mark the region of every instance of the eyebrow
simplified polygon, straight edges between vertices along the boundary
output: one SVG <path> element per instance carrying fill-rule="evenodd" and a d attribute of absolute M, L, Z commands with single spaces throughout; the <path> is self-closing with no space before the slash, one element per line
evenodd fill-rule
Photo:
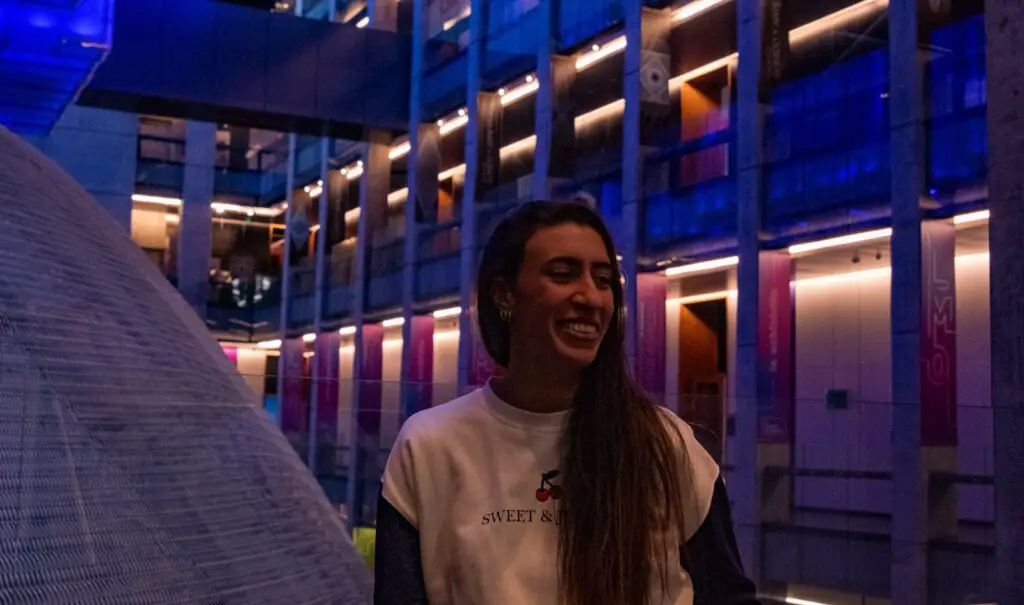
<path fill-rule="evenodd" d="M 562 264 L 571 265 L 577 267 L 581 266 L 585 263 L 578 258 L 570 256 L 559 256 L 548 260 L 545 264 L 547 265 L 556 264 Z M 594 269 L 607 270 L 612 270 L 612 264 L 607 261 L 601 261 L 593 263 Z"/>

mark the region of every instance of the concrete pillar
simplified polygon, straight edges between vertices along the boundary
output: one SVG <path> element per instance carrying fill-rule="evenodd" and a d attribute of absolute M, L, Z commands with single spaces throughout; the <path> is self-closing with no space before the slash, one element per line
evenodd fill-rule
<path fill-rule="evenodd" d="M 922 205 L 925 182 L 922 69 L 918 46 L 918 0 L 894 0 L 889 7 L 890 112 L 892 177 L 891 186 L 893 227 L 892 250 L 891 325 L 892 337 L 892 453 L 891 600 L 894 605 L 924 605 L 927 601 L 927 470 L 922 438 L 921 368 L 923 267 L 922 242 Z"/>
<path fill-rule="evenodd" d="M 312 332 L 318 336 L 318 342 L 325 335 L 321 335 L 324 312 L 326 291 L 328 286 L 326 243 L 330 236 L 328 222 L 330 207 L 330 184 L 329 163 L 330 139 L 321 139 L 320 180 L 323 184 L 320 195 L 316 202 L 318 206 L 318 221 L 319 229 L 316 234 L 314 258 L 315 274 L 313 324 Z M 318 432 L 317 428 L 320 416 L 318 409 L 323 394 L 331 390 L 333 385 L 320 384 L 325 380 L 330 380 L 330 370 L 333 364 L 334 375 L 338 374 L 337 349 L 341 342 L 336 342 L 335 350 L 326 364 L 319 358 L 328 352 L 318 345 L 315 351 L 317 372 L 313 373 L 310 395 L 310 406 L 307 457 L 307 466 L 315 470 Z"/>
<path fill-rule="evenodd" d="M 467 112 L 468 122 L 465 128 L 465 156 L 466 170 L 463 190 L 461 232 L 460 281 L 460 305 L 463 311 L 459 321 L 460 334 L 457 385 L 459 394 L 464 392 L 469 381 L 475 353 L 476 337 L 475 314 L 470 312 L 474 303 L 474 291 L 476 266 L 478 253 L 476 204 L 480 166 L 480 143 L 479 136 L 480 114 L 481 74 L 486 41 L 487 15 L 487 0 L 475 0 L 472 4 L 472 12 L 470 18 L 470 39 L 467 64 Z"/>
<path fill-rule="evenodd" d="M 757 349 L 758 328 L 760 253 L 763 117 L 763 109 L 759 101 L 759 87 L 761 64 L 761 41 L 764 16 L 760 0 L 739 0 L 737 6 L 739 61 L 737 73 L 737 149 L 736 154 L 739 265 L 737 269 L 738 298 L 737 304 L 735 391 L 735 435 L 732 446 L 735 479 L 729 486 L 735 503 L 733 512 L 737 542 L 746 571 L 757 582 L 761 576 L 761 516 L 758 444 Z"/>
<path fill-rule="evenodd" d="M 432 382 L 432 351 L 433 317 L 414 317 L 413 306 L 416 292 L 416 270 L 418 263 L 419 216 L 436 216 L 440 154 L 440 133 L 436 123 L 422 123 L 421 94 L 425 31 L 424 0 L 417 0 L 414 4 L 411 80 L 410 87 L 410 150 L 407 156 L 408 194 L 404 210 L 405 232 L 403 267 L 403 341 L 407 346 L 402 346 L 401 381 L 402 421 L 424 405 L 429 407 L 431 399 L 428 395 L 424 400 L 424 390 Z M 429 321 L 430 341 L 427 346 L 422 344 L 422 337 L 426 328 L 425 321 Z"/>
<path fill-rule="evenodd" d="M 624 91 L 625 105 L 622 123 L 623 134 L 622 165 L 622 214 L 615 229 L 618 239 L 616 243 L 622 257 L 621 268 L 626 277 L 627 337 L 627 356 L 630 366 L 636 368 L 638 347 L 637 338 L 637 259 L 640 252 L 642 221 L 643 185 L 643 160 L 656 144 L 656 134 L 666 125 L 670 111 L 669 77 L 670 59 L 668 36 L 671 29 L 671 12 L 645 8 L 639 2 L 626 2 L 624 4 L 625 20 L 625 34 L 628 42 L 624 57 Z"/>
<path fill-rule="evenodd" d="M 189 304 L 201 314 L 205 315 L 209 277 L 209 270 L 212 241 L 212 222 L 210 206 L 214 190 L 214 159 L 216 147 L 216 125 L 212 123 L 189 121 L 186 126 L 185 161 L 183 180 L 181 215 L 178 232 L 177 278 L 179 291 Z"/>
<path fill-rule="evenodd" d="M 1024 603 L 1024 481 L 1024 338 L 1024 305 L 1024 247 L 1024 171 L 1024 103 L 1019 88 L 1024 79 L 1024 59 L 1020 52 L 1024 39 L 1024 6 L 1017 0 L 987 0 L 986 17 L 989 165 L 991 306 L 992 390 L 994 421 L 994 454 L 997 581 L 996 601 L 1001 604 Z"/>
<path fill-rule="evenodd" d="M 131 198 L 135 185 L 138 144 L 138 114 L 70 105 L 66 109 L 49 134 L 44 137 L 26 137 L 41 151 L 56 162 L 103 206 L 126 232 L 130 232 L 132 205 Z"/>
<path fill-rule="evenodd" d="M 532 186 L 532 199 L 551 199 L 553 180 L 571 179 L 573 175 L 575 147 L 574 111 L 572 105 L 572 88 L 576 77 L 575 58 L 553 54 L 558 27 L 556 5 L 556 0 L 542 0 L 541 9 L 543 13 L 540 22 L 542 30 L 539 35 L 536 77 L 539 87 L 535 97 L 535 124 L 536 140 Z"/>
<path fill-rule="evenodd" d="M 359 202 L 360 214 L 357 233 L 356 262 L 353 317 L 357 329 L 353 370 L 352 401 L 356 403 L 353 419 L 352 448 L 350 455 L 350 478 L 347 497 L 350 526 L 365 521 L 365 512 L 375 506 L 376 494 L 370 494 L 365 487 L 375 474 L 379 447 L 381 384 L 381 351 L 383 340 L 383 328 L 378 324 L 364 324 L 370 275 L 369 270 L 374 232 L 385 225 L 390 184 L 391 162 L 389 155 L 391 136 L 388 132 L 372 130 L 368 135 L 362 161 L 363 172 L 359 182 Z M 354 468 L 357 474 L 351 477 Z"/>
<path fill-rule="evenodd" d="M 290 133 L 288 144 L 288 164 L 286 174 L 286 210 L 284 216 L 284 247 L 282 255 L 282 268 L 280 294 L 281 292 L 279 326 L 280 334 L 279 338 L 283 341 L 287 338 L 290 313 L 291 285 L 292 280 L 291 261 L 291 246 L 290 241 L 292 237 L 291 228 L 295 207 L 294 197 L 295 183 L 295 171 L 297 138 L 296 134 Z"/>

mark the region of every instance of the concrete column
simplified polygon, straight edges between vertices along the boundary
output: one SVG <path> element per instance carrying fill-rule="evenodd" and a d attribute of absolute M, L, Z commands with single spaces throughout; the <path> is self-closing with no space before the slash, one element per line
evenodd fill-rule
<path fill-rule="evenodd" d="M 290 312 L 291 268 L 291 247 L 290 240 L 292 236 L 291 228 L 294 211 L 295 167 L 296 158 L 297 134 L 290 133 L 288 143 L 288 164 L 286 174 L 286 210 L 284 216 L 284 247 L 282 255 L 282 267 L 280 292 L 281 294 L 279 328 L 280 334 L 279 338 L 283 341 L 287 338 Z"/>
<path fill-rule="evenodd" d="M 459 393 L 463 393 L 469 381 L 476 340 L 475 314 L 470 312 L 474 303 L 474 291 L 476 266 L 478 253 L 476 203 L 479 172 L 479 147 L 481 143 L 479 139 L 481 74 L 486 41 L 487 17 L 487 0 L 473 0 L 470 21 L 470 41 L 467 64 L 467 112 L 468 122 L 465 128 L 465 156 L 466 170 L 463 190 L 461 232 L 460 281 L 460 305 L 463 311 L 459 321 L 460 330 L 457 383 Z"/>
<path fill-rule="evenodd" d="M 922 337 L 922 206 L 925 177 L 921 64 L 918 52 L 918 0 L 894 0 L 889 7 L 890 110 L 892 175 L 891 188 L 893 221 L 891 311 L 892 351 L 892 456 L 891 597 L 893 605 L 924 605 L 927 601 L 927 474 L 922 441 L 921 369 L 920 356 Z"/>
<path fill-rule="evenodd" d="M 746 571 L 757 582 L 761 576 L 761 518 L 758 440 L 757 354 L 760 258 L 763 110 L 759 100 L 759 85 L 761 65 L 761 41 L 764 16 L 760 0 L 739 0 L 737 5 L 739 61 L 737 73 L 737 151 L 736 161 L 739 265 L 737 271 L 738 298 L 737 303 L 735 390 L 735 436 L 732 444 L 733 462 L 736 468 L 730 490 L 735 502 L 733 513 L 737 541 Z"/>
<path fill-rule="evenodd" d="M 44 137 L 26 137 L 41 151 L 56 162 L 102 205 L 126 231 L 130 232 L 132 206 L 131 198 L 135 185 L 138 144 L 138 114 L 70 105 L 66 109 L 49 134 Z"/>
<path fill-rule="evenodd" d="M 637 2 L 626 2 L 624 4 L 625 20 L 625 34 L 628 42 L 624 57 L 624 91 L 625 105 L 622 123 L 623 133 L 622 188 L 622 214 L 615 229 L 618 239 L 616 243 L 622 257 L 621 268 L 626 277 L 627 337 L 627 357 L 631 367 L 636 368 L 637 344 L 637 274 L 641 240 L 643 191 L 643 161 L 656 142 L 653 136 L 668 118 L 670 110 L 669 75 L 670 60 L 668 38 L 671 27 L 670 12 L 647 9 Z"/>
<path fill-rule="evenodd" d="M 1024 59 L 1020 51 L 1024 42 L 1024 6 L 1017 0 L 987 0 L 986 18 L 989 164 L 991 306 L 992 390 L 994 421 L 994 452 L 997 583 L 996 601 L 1000 603 L 1024 603 L 1024 481 L 1024 338 L 1024 305 L 1024 247 L 1024 171 L 1024 100 L 1019 93 L 1024 77 Z"/>
<path fill-rule="evenodd" d="M 543 14 L 539 39 L 536 76 L 539 87 L 535 97 L 535 130 L 537 139 L 534 155 L 534 168 L 532 186 L 532 199 L 551 199 L 553 180 L 573 178 L 575 143 L 574 111 L 572 105 L 572 87 L 576 77 L 575 58 L 553 54 L 558 27 L 556 5 L 556 0 L 542 0 Z"/>
<path fill-rule="evenodd" d="M 321 139 L 320 180 L 323 184 L 318 201 L 318 220 L 319 230 L 317 230 L 314 256 L 315 268 L 315 280 L 313 322 L 313 333 L 321 337 L 326 291 L 328 284 L 326 253 L 326 243 L 330 235 L 328 223 L 330 204 L 330 183 L 329 164 L 330 139 Z M 321 389 L 330 390 L 333 385 L 321 385 L 322 380 L 329 380 L 330 363 L 325 365 L 319 357 L 326 352 L 320 345 L 316 349 L 317 358 L 315 364 L 317 368 L 323 368 L 325 372 L 314 372 L 310 392 L 310 406 L 307 457 L 307 466 L 315 471 L 318 432 L 317 425 L 320 415 L 318 408 L 321 398 Z M 337 372 L 337 345 L 331 356 L 335 375 Z"/>
<path fill-rule="evenodd" d="M 331 192 L 329 164 L 332 139 L 322 137 L 321 142 L 320 173 L 321 193 L 318 199 L 318 226 L 314 255 L 315 281 L 313 320 L 313 332 L 318 338 L 315 354 L 315 365 L 316 371 L 312 372 L 307 457 L 307 466 L 316 473 L 318 437 L 325 432 L 317 429 L 318 424 L 322 422 L 321 418 L 327 410 L 318 410 L 322 400 L 328 404 L 332 401 L 329 397 L 323 397 L 331 391 L 337 392 L 335 382 L 338 372 L 338 349 L 341 343 L 337 334 L 331 334 L 329 338 L 321 338 L 322 327 L 329 277 L 327 273 L 329 253 L 325 244 L 330 237 L 329 223 Z M 332 7 L 328 15 L 328 20 L 333 22 L 336 12 Z M 333 351 L 324 343 L 332 343 Z M 336 395 L 333 401 L 336 410 Z M 249 138 L 246 134 L 246 145 Z"/>
<path fill-rule="evenodd" d="M 380 350 L 383 342 L 383 330 L 379 324 L 368 325 L 364 323 L 369 281 L 370 258 L 374 232 L 385 225 L 390 184 L 391 161 L 389 157 L 391 135 L 385 131 L 369 131 L 362 162 L 363 172 L 359 182 L 359 201 L 360 215 L 357 230 L 356 262 L 353 316 L 357 330 L 355 345 L 352 388 L 352 401 L 356 403 L 352 419 L 352 450 L 350 454 L 350 476 L 355 468 L 363 475 L 374 472 L 379 446 L 381 370 Z M 365 485 L 370 479 L 364 476 L 349 477 L 347 500 L 350 526 L 362 522 L 367 505 L 372 507 Z"/>
<path fill-rule="evenodd" d="M 209 277 L 209 269 L 212 240 L 212 222 L 210 204 L 214 190 L 214 159 L 216 140 L 216 125 L 212 123 L 189 121 L 186 126 L 186 142 L 182 197 L 183 201 L 178 233 L 177 277 L 179 290 L 188 303 L 201 314 L 205 315 Z"/>
<path fill-rule="evenodd" d="M 416 270 L 418 263 L 418 246 L 419 216 L 436 216 L 440 154 L 440 133 L 436 123 L 422 124 L 421 95 L 425 31 L 424 0 L 416 0 L 414 4 L 411 78 L 410 89 L 410 150 L 407 157 L 408 195 L 404 210 L 405 234 L 403 268 L 403 338 L 401 376 L 402 421 L 420 407 L 424 389 L 432 380 L 432 345 L 427 352 L 424 347 L 408 346 L 418 340 L 424 327 L 423 320 L 429 320 L 431 335 L 433 331 L 433 319 L 429 317 L 418 318 L 413 315 L 413 304 L 415 300 Z M 424 355 L 429 353 L 430 371 L 427 376 Z M 430 406 L 430 398 L 426 397 L 426 406 Z"/>

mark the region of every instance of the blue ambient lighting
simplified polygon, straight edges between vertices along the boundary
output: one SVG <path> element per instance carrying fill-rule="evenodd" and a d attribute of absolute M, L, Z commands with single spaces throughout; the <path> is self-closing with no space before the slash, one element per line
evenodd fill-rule
<path fill-rule="evenodd" d="M 112 38 L 114 0 L 0 0 L 0 83 L 0 123 L 23 135 L 44 135 L 49 132 L 66 107 L 73 102 L 109 51 Z"/>

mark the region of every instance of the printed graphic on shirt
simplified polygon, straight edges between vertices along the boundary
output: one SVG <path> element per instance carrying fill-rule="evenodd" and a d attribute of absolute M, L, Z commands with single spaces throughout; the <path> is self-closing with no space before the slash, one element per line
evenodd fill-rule
<path fill-rule="evenodd" d="M 534 522 L 560 524 L 561 520 L 562 508 L 558 502 L 564 495 L 563 488 L 552 481 L 559 476 L 560 471 L 556 469 L 541 474 L 540 485 L 534 495 L 538 502 L 550 504 L 540 509 L 505 509 L 489 512 L 482 515 L 481 525 L 501 524 L 530 523 Z M 554 507 L 549 506 L 554 503 Z"/>
<path fill-rule="evenodd" d="M 561 486 L 550 483 L 552 479 L 556 478 L 559 474 L 559 470 L 552 470 L 542 474 L 540 486 L 536 493 L 536 499 L 540 502 L 546 502 L 550 498 L 554 500 L 560 500 L 563 494 Z"/>

